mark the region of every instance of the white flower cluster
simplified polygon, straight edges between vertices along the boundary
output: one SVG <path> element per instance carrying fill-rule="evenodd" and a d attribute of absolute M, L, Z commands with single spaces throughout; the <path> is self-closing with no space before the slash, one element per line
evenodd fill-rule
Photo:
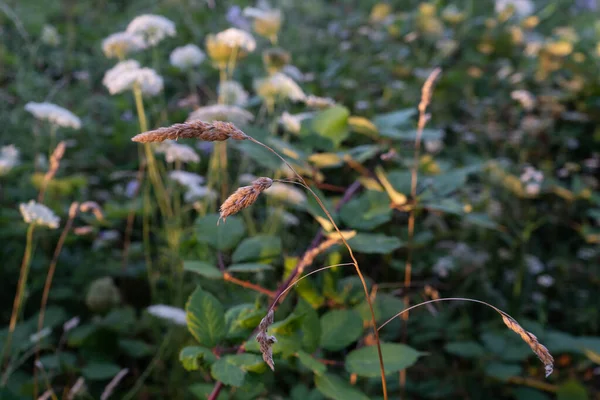
<path fill-rule="evenodd" d="M 233 81 L 224 81 L 219 84 L 218 89 L 218 95 L 224 104 L 242 107 L 246 105 L 249 97 L 248 92 L 244 90 L 243 86 L 239 82 Z"/>
<path fill-rule="evenodd" d="M 279 120 L 282 126 L 288 131 L 295 134 L 299 133 L 301 128 L 301 124 L 303 120 L 310 118 L 314 116 L 314 112 L 310 112 L 295 114 L 289 114 L 288 112 L 284 111 Z"/>
<path fill-rule="evenodd" d="M 495 12 L 499 14 L 505 11 L 511 6 L 518 17 L 525 17 L 532 14 L 534 10 L 534 4 L 529 0 L 495 0 Z"/>
<path fill-rule="evenodd" d="M 295 101 L 301 101 L 306 99 L 306 95 L 296 82 L 286 75 L 282 73 L 277 73 L 265 78 L 255 80 L 254 85 L 256 91 L 258 95 L 266 99 L 289 99 Z"/>
<path fill-rule="evenodd" d="M 7 174 L 11 170 L 19 164 L 19 150 L 13 145 L 9 145 L 7 146 L 3 146 L 0 150 L 0 176 Z"/>
<path fill-rule="evenodd" d="M 190 146 L 182 144 L 177 143 L 174 141 L 166 141 L 159 145 L 156 149 L 156 153 L 161 154 L 165 154 L 165 158 L 167 162 L 172 163 L 178 161 L 184 163 L 189 163 L 191 162 L 196 163 L 200 161 L 200 157 Z"/>
<path fill-rule="evenodd" d="M 249 52 L 253 52 L 256 48 L 256 42 L 253 36 L 249 33 L 245 31 L 235 28 L 230 28 L 215 35 L 215 42 L 232 48 L 237 48 L 249 53 Z"/>
<path fill-rule="evenodd" d="M 127 55 L 138 51 L 144 49 L 146 45 L 142 37 L 128 32 L 118 32 L 113 34 L 112 34 L 105 38 L 102 43 L 102 48 L 104 53 L 107 58 L 119 58 L 127 56 Z"/>
<path fill-rule="evenodd" d="M 231 122 L 237 125 L 245 125 L 252 121 L 254 118 L 253 114 L 246 110 L 234 105 L 226 105 L 217 104 L 208 106 L 201 107 L 192 112 L 187 119 L 188 121 L 199 120 L 207 122 L 218 121 L 224 121 Z"/>
<path fill-rule="evenodd" d="M 148 313 L 154 316 L 174 323 L 178 325 L 186 326 L 186 314 L 185 310 L 178 308 L 166 305 L 153 305 L 147 308 Z"/>
<path fill-rule="evenodd" d="M 189 203 L 204 198 L 215 199 L 217 195 L 213 190 L 203 186 L 204 180 L 202 176 L 189 172 L 178 170 L 174 170 L 169 175 L 170 178 L 186 188 L 186 192 L 184 195 L 184 200 Z"/>
<path fill-rule="evenodd" d="M 532 93 L 526 90 L 516 90 L 511 93 L 511 98 L 516 101 L 518 101 L 521 105 L 526 111 L 530 111 L 534 108 L 536 104 L 536 100 Z"/>
<path fill-rule="evenodd" d="M 320 109 L 324 109 L 332 107 L 336 104 L 334 100 L 330 98 L 322 97 L 311 95 L 304 97 L 303 101 L 306 105 L 311 108 Z"/>
<path fill-rule="evenodd" d="M 159 15 L 145 14 L 137 17 L 132 20 L 127 27 L 126 31 L 129 33 L 140 36 L 144 41 L 146 46 L 151 47 L 156 45 L 166 37 L 172 37 L 176 35 L 176 30 L 175 25 L 171 20 Z"/>
<path fill-rule="evenodd" d="M 44 205 L 40 204 L 33 200 L 31 200 L 27 203 L 20 203 L 20 211 L 25 222 L 31 224 L 45 226 L 55 230 L 59 226 L 60 218 L 54 214 L 54 212 Z"/>
<path fill-rule="evenodd" d="M 522 174 L 521 173 L 520 179 L 523 184 L 525 189 L 525 193 L 530 196 L 535 196 L 540 193 L 541 188 L 541 184 L 544 178 L 544 176 L 542 172 L 532 167 L 527 166 Z"/>
<path fill-rule="evenodd" d="M 81 128 L 81 119 L 68 110 L 55 104 L 45 102 L 41 103 L 29 102 L 25 105 L 25 110 L 31 113 L 39 120 L 45 120 L 57 126 L 64 127 L 69 127 L 77 130 Z"/>
<path fill-rule="evenodd" d="M 182 70 L 188 70 L 201 64 L 205 60 L 206 56 L 204 52 L 197 46 L 193 44 L 187 44 L 187 45 L 175 48 L 171 53 L 169 58 L 171 65 Z"/>
<path fill-rule="evenodd" d="M 303 191 L 295 187 L 290 184 L 280 183 L 274 183 L 270 188 L 264 191 L 265 194 L 277 199 L 296 205 L 298 205 L 306 202 L 306 196 Z"/>
<path fill-rule="evenodd" d="M 154 96 L 161 92 L 163 88 L 163 78 L 150 68 L 141 68 L 139 63 L 133 60 L 122 61 L 106 72 L 103 79 L 103 83 L 107 88 L 110 94 L 116 94 L 133 89 L 134 85 L 139 85 L 143 94 L 149 96 Z"/>
<path fill-rule="evenodd" d="M 54 47 L 58 46 L 60 44 L 61 40 L 60 36 L 57 29 L 51 25 L 44 25 L 42 30 L 41 37 L 41 41 L 45 44 Z"/>

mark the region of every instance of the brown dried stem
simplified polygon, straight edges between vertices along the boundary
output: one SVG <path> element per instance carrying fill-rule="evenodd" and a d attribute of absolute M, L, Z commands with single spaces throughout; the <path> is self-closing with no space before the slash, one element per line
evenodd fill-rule
<path fill-rule="evenodd" d="M 66 147 L 66 142 L 62 141 L 58 143 L 55 149 L 51 155 L 49 162 L 49 168 L 45 175 L 41 185 L 40 191 L 38 197 L 38 203 L 43 203 L 48 184 L 53 179 L 57 172 L 60 166 L 60 162 L 65 153 Z"/>
<path fill-rule="evenodd" d="M 258 292 L 266 295 L 271 298 L 275 297 L 275 292 L 269 290 L 260 286 L 247 281 L 242 280 L 234 277 L 227 272 L 224 272 L 223 277 L 224 280 L 238 285 Z"/>
<path fill-rule="evenodd" d="M 378 330 L 380 330 L 395 318 L 403 315 L 413 309 L 433 303 L 445 301 L 464 301 L 477 303 L 485 305 L 493 309 L 502 317 L 503 321 L 508 328 L 519 335 L 530 347 L 544 365 L 546 377 L 548 377 L 553 371 L 553 366 L 554 360 L 548 349 L 539 342 L 536 336 L 526 330 L 513 318 L 509 314 L 490 304 L 483 301 L 466 298 L 439 298 L 420 303 L 407 308 L 398 313 L 379 326 Z"/>

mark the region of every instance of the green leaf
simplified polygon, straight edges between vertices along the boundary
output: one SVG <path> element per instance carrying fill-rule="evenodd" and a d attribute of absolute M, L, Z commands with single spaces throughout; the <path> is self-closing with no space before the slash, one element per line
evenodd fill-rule
<path fill-rule="evenodd" d="M 235 250 L 232 256 L 232 262 L 237 263 L 248 261 L 261 261 L 268 262 L 275 257 L 280 256 L 282 249 L 281 238 L 279 237 L 263 235 L 259 235 L 243 240 Z"/>
<path fill-rule="evenodd" d="M 368 191 L 361 196 L 350 201 L 341 208 L 340 213 L 341 220 L 351 228 L 359 230 L 371 230 L 387 222 L 391 219 L 392 212 L 388 195 L 382 192 Z"/>
<path fill-rule="evenodd" d="M 381 348 L 385 366 L 386 374 L 398 372 L 411 366 L 415 363 L 420 356 L 424 354 L 404 344 L 390 343 L 381 343 Z M 346 370 L 351 373 L 355 373 L 360 376 L 371 377 L 375 377 L 380 376 L 380 370 L 377 346 L 368 346 L 353 351 L 348 354 L 345 361 Z"/>
<path fill-rule="evenodd" d="M 224 314 L 225 310 L 219 301 L 211 294 L 202 290 L 199 286 L 190 297 L 186 305 L 186 313 L 188 329 L 201 346 L 202 345 L 211 348 L 217 345 L 220 341 L 227 333 Z"/>
<path fill-rule="evenodd" d="M 262 358 L 262 357 L 256 354 L 245 353 L 239 354 L 228 356 L 228 361 L 246 371 L 262 373 L 262 372 L 266 371 L 266 364 Z"/>
<path fill-rule="evenodd" d="M 486 365 L 484 371 L 486 375 L 500 380 L 505 381 L 514 376 L 519 376 L 522 372 L 522 367 L 516 364 L 510 364 L 497 362 L 493 362 Z"/>
<path fill-rule="evenodd" d="M 378 234 L 358 233 L 357 235 L 348 241 L 348 243 L 354 251 L 358 253 L 379 254 L 388 254 L 398 249 L 403 246 L 403 242 L 398 237 L 387 236 L 383 234 Z"/>
<path fill-rule="evenodd" d="M 472 341 L 464 341 L 462 342 L 450 342 L 445 345 L 445 348 L 448 353 L 459 356 L 465 358 L 477 358 L 481 357 L 485 354 L 485 350 L 479 343 Z"/>
<path fill-rule="evenodd" d="M 574 380 L 571 380 L 559 386 L 557 393 L 557 400 L 588 400 L 589 397 L 585 388 L 578 382 Z"/>
<path fill-rule="evenodd" d="M 260 263 L 240 263 L 238 264 L 234 264 L 228 267 L 227 270 L 229 272 L 258 272 L 266 270 L 270 270 L 273 268 L 269 265 Z"/>
<path fill-rule="evenodd" d="M 311 370 L 317 375 L 321 375 L 325 373 L 327 369 L 325 365 L 315 359 L 309 354 L 303 351 L 298 351 L 296 354 L 302 365 Z"/>
<path fill-rule="evenodd" d="M 147 356 L 153 353 L 153 346 L 150 345 L 140 340 L 120 339 L 118 343 L 120 349 L 126 354 L 134 358 L 139 358 Z"/>
<path fill-rule="evenodd" d="M 321 328 L 318 314 L 309 303 L 301 299 L 296 308 L 296 313 L 301 313 L 304 317 L 301 328 L 302 336 L 302 344 L 304 349 L 309 352 L 315 352 L 319 345 L 321 334 Z"/>
<path fill-rule="evenodd" d="M 351 310 L 333 310 L 324 314 L 321 318 L 321 347 L 327 350 L 338 351 L 343 349 L 357 340 L 363 334 L 363 324 L 361 316 L 355 311 Z"/>
<path fill-rule="evenodd" d="M 199 361 L 203 359 L 211 363 L 215 361 L 215 357 L 209 349 L 199 346 L 187 346 L 182 349 L 179 354 L 179 360 L 185 369 L 188 371 L 198 370 L 200 367 Z"/>
<path fill-rule="evenodd" d="M 351 114 L 347 108 L 340 106 L 335 106 L 320 113 L 312 120 L 312 129 L 320 135 L 329 139 L 333 142 L 336 147 L 345 139 L 347 138 L 350 132 L 348 126 L 348 118 Z"/>
<path fill-rule="evenodd" d="M 62 351 L 52 354 L 48 354 L 40 357 L 39 361 L 40 361 L 46 370 L 56 370 L 64 368 L 67 369 L 75 369 L 77 364 L 77 357 L 75 353 Z"/>
<path fill-rule="evenodd" d="M 249 141 L 241 141 L 233 143 L 233 146 L 246 156 L 253 160 L 259 165 L 269 170 L 278 170 L 281 166 L 281 161 L 276 155 L 272 153 L 268 150 L 263 147 Z"/>
<path fill-rule="evenodd" d="M 189 386 L 188 389 L 195 398 L 199 400 L 205 400 L 209 397 L 213 390 L 215 384 L 209 383 L 198 383 Z M 221 391 L 218 396 L 216 400 L 229 400 L 229 395 L 225 391 Z"/>
<path fill-rule="evenodd" d="M 550 400 L 550 397 L 541 391 L 530 388 L 517 388 L 513 391 L 513 395 L 516 400 Z"/>
<path fill-rule="evenodd" d="M 396 128 L 400 126 L 405 125 L 411 122 L 411 118 L 416 115 L 418 109 L 414 108 L 409 108 L 395 111 L 375 116 L 373 123 L 377 126 L 379 130 L 392 128 Z"/>
<path fill-rule="evenodd" d="M 209 214 L 198 218 L 195 223 L 196 227 L 196 238 L 199 242 L 207 244 L 219 250 L 226 251 L 231 249 L 247 234 L 241 218 L 237 216 L 229 216 L 226 221 L 219 221 L 219 214 Z"/>
<path fill-rule="evenodd" d="M 85 366 L 82 370 L 82 374 L 86 379 L 93 380 L 107 380 L 112 378 L 122 369 L 117 365 L 112 363 L 100 362 L 92 362 Z"/>
<path fill-rule="evenodd" d="M 246 374 L 245 370 L 235 363 L 231 356 L 224 356 L 211 365 L 211 376 L 216 380 L 220 381 L 224 384 L 238 387 L 243 385 Z"/>
<path fill-rule="evenodd" d="M 320 392 L 329 399 L 338 400 L 370 400 L 367 396 L 338 376 L 331 374 L 324 374 L 320 375 L 315 375 L 315 385 Z"/>
<path fill-rule="evenodd" d="M 184 262 L 183 266 L 185 271 L 188 271 L 196 273 L 206 278 L 211 279 L 222 279 L 223 276 L 220 270 L 215 266 L 209 263 L 201 261 L 191 261 L 189 260 Z"/>

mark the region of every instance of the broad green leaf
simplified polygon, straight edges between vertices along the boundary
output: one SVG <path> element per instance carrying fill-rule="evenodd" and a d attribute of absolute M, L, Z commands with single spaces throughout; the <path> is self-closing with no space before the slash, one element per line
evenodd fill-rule
<path fill-rule="evenodd" d="M 191 385 L 187 388 L 195 398 L 199 400 L 205 400 L 209 397 L 212 392 L 214 387 L 214 383 L 198 383 Z M 217 400 L 229 400 L 229 395 L 226 391 L 222 390 L 218 395 Z"/>
<path fill-rule="evenodd" d="M 258 235 L 253 237 L 243 240 L 235 250 L 232 256 L 232 261 L 235 263 L 254 261 L 259 261 L 268 262 L 272 259 L 280 255 L 282 250 L 281 238 L 279 237 L 263 235 Z"/>
<path fill-rule="evenodd" d="M 387 222 L 391 219 L 392 212 L 389 199 L 386 193 L 370 191 L 368 191 L 359 197 L 351 200 L 341 208 L 340 213 L 341 220 L 350 228 L 361 230 L 371 230 Z"/>
<path fill-rule="evenodd" d="M 271 270 L 272 268 L 269 264 L 255 263 L 238 263 L 230 266 L 227 269 L 228 272 L 258 272 L 266 270 Z"/>
<path fill-rule="evenodd" d="M 228 361 L 246 371 L 262 373 L 262 372 L 266 371 L 267 366 L 262 357 L 256 354 L 246 353 L 241 354 L 237 354 L 228 356 Z"/>
<path fill-rule="evenodd" d="M 301 328 L 302 336 L 302 344 L 304 349 L 309 352 L 315 352 L 319 345 L 321 334 L 321 329 L 319 317 L 317 313 L 309 303 L 301 299 L 296 308 L 296 313 L 300 313 L 304 315 Z"/>
<path fill-rule="evenodd" d="M 297 332 L 300 328 L 304 319 L 304 314 L 294 312 L 289 315 L 283 320 L 275 323 L 271 325 L 270 330 L 272 332 L 276 335 L 289 335 Z"/>
<path fill-rule="evenodd" d="M 513 395 L 516 400 L 550 400 L 550 397 L 544 393 L 536 389 L 528 388 L 522 387 L 524 388 L 517 388 L 513 390 Z"/>
<path fill-rule="evenodd" d="M 301 363 L 307 368 L 313 371 L 316 375 L 320 375 L 326 372 L 327 369 L 325 365 L 318 361 L 309 354 L 303 351 L 296 352 L 296 354 Z"/>
<path fill-rule="evenodd" d="M 496 362 L 491 362 L 485 366 L 484 371 L 486 375 L 500 380 L 505 381 L 514 376 L 519 376 L 522 372 L 522 366 L 515 364 L 511 364 Z"/>
<path fill-rule="evenodd" d="M 200 368 L 199 360 L 204 359 L 210 363 L 214 362 L 215 358 L 213 354 L 209 349 L 199 346 L 187 346 L 182 349 L 179 354 L 179 360 L 185 369 L 188 371 L 196 370 Z"/>
<path fill-rule="evenodd" d="M 93 362 L 86 365 L 82 370 L 82 374 L 86 379 L 93 380 L 108 380 L 114 377 L 121 369 L 118 365 L 112 363 L 102 362 Z"/>
<path fill-rule="evenodd" d="M 211 294 L 202 290 L 199 286 L 190 297 L 186 305 L 186 315 L 188 328 L 190 332 L 201 345 L 210 348 L 215 347 L 227 333 L 224 314 L 225 310 L 219 301 Z"/>
<path fill-rule="evenodd" d="M 557 393 L 557 400 L 588 400 L 589 398 L 585 387 L 575 380 L 571 380 L 559 386 Z"/>
<path fill-rule="evenodd" d="M 154 347 L 140 340 L 120 339 L 118 343 L 120 349 L 126 354 L 134 358 L 141 358 L 149 355 L 153 353 Z"/>
<path fill-rule="evenodd" d="M 405 125 L 411 122 L 411 118 L 416 115 L 418 109 L 414 108 L 410 108 L 377 115 L 374 119 L 374 123 L 380 130 L 386 128 L 393 128 Z"/>
<path fill-rule="evenodd" d="M 226 221 L 219 221 L 219 214 L 210 214 L 203 217 L 199 217 L 195 222 L 196 228 L 196 238 L 199 242 L 208 244 L 213 247 L 222 251 L 226 251 L 234 248 L 239 241 L 247 234 L 241 218 L 237 216 L 229 216 Z"/>
<path fill-rule="evenodd" d="M 465 358 L 477 358 L 482 357 L 486 353 L 484 348 L 478 343 L 473 341 L 463 341 L 461 342 L 450 342 L 445 345 L 445 348 L 448 353 L 459 356 Z"/>
<path fill-rule="evenodd" d="M 281 166 L 281 160 L 274 154 L 265 148 L 249 141 L 241 141 L 233 143 L 233 146 L 246 156 L 253 160 L 259 165 L 269 170 L 278 170 Z"/>
<path fill-rule="evenodd" d="M 246 375 L 246 371 L 235 362 L 232 358 L 232 356 L 224 356 L 211 365 L 211 376 L 216 380 L 220 381 L 224 384 L 238 387 L 243 385 Z"/>
<path fill-rule="evenodd" d="M 326 373 L 321 375 L 315 375 L 315 385 L 320 392 L 329 399 L 338 400 L 370 400 L 367 396 L 336 375 Z"/>
<path fill-rule="evenodd" d="M 329 139 L 333 142 L 336 147 L 349 136 L 348 118 L 350 114 L 347 108 L 340 106 L 335 106 L 320 113 L 312 120 L 312 129 L 320 135 Z"/>
<path fill-rule="evenodd" d="M 41 356 L 39 360 L 47 371 L 52 370 L 62 370 L 63 368 L 68 369 L 75 369 L 77 364 L 77 357 L 75 353 L 62 351 L 52 354 Z"/>
<path fill-rule="evenodd" d="M 184 262 L 183 266 L 185 271 L 188 271 L 196 273 L 206 278 L 211 279 L 222 279 L 223 276 L 220 270 L 215 266 L 209 263 L 201 261 L 195 261 L 189 260 Z"/>
<path fill-rule="evenodd" d="M 348 241 L 349 244 L 354 251 L 358 253 L 377 254 L 388 254 L 398 249 L 403 246 L 403 242 L 399 238 L 382 234 L 369 234 L 360 232 L 353 238 Z"/>
<path fill-rule="evenodd" d="M 381 129 L 381 136 L 383 136 L 396 140 L 412 141 L 416 140 L 417 133 L 417 129 L 410 129 L 406 130 L 402 129 L 395 129 L 390 127 L 386 127 Z M 425 128 L 422 133 L 421 138 L 422 141 L 431 140 L 438 140 L 442 139 L 443 135 L 443 131 L 440 129 L 429 129 Z"/>
<path fill-rule="evenodd" d="M 357 116 L 350 116 L 348 120 L 349 125 L 351 130 L 358 133 L 366 135 L 373 138 L 378 138 L 378 129 L 376 125 L 368 119 L 363 117 Z"/>
<path fill-rule="evenodd" d="M 411 366 L 415 363 L 420 356 L 424 354 L 404 344 L 390 343 L 381 343 L 381 348 L 383 356 L 386 374 L 398 372 Z M 360 376 L 371 377 L 375 377 L 380 376 L 380 370 L 377 346 L 368 346 L 353 351 L 348 354 L 345 361 L 346 370 L 351 373 L 355 373 Z"/>
<path fill-rule="evenodd" d="M 321 347 L 327 350 L 334 351 L 338 351 L 343 349 L 359 339 L 363 332 L 363 324 L 361 316 L 356 311 L 350 310 L 333 310 L 324 314 L 321 318 Z"/>

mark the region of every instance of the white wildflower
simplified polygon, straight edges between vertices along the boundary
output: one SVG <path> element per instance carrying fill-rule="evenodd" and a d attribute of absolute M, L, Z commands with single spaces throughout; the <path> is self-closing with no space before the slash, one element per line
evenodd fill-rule
<path fill-rule="evenodd" d="M 265 78 L 255 80 L 254 85 L 257 94 L 268 101 L 273 101 L 287 99 L 298 101 L 304 100 L 306 96 L 303 91 L 298 85 L 298 84 L 289 77 L 282 73 L 277 73 Z"/>
<path fill-rule="evenodd" d="M 0 176 L 6 175 L 7 173 L 19 164 L 19 150 L 13 145 L 7 145 L 9 146 L 4 146 L 0 148 Z"/>
<path fill-rule="evenodd" d="M 537 277 L 537 283 L 541 286 L 547 288 L 551 287 L 554 283 L 554 278 L 553 278 L 549 275 L 545 274 Z"/>
<path fill-rule="evenodd" d="M 31 224 L 43 226 L 46 226 L 52 229 L 58 228 L 60 220 L 60 218 L 54 214 L 54 212 L 44 205 L 40 204 L 33 200 L 31 200 L 27 203 L 20 203 L 20 211 L 25 222 Z"/>
<path fill-rule="evenodd" d="M 195 186 L 190 186 L 184 195 L 184 200 L 189 203 L 197 200 L 206 198 L 211 200 L 216 199 L 217 193 L 213 190 L 204 186 L 194 185 Z"/>
<path fill-rule="evenodd" d="M 145 48 L 145 42 L 140 36 L 127 32 L 118 32 L 110 35 L 102 41 L 102 48 L 104 53 L 107 58 L 123 58 L 129 54 L 136 52 Z"/>
<path fill-rule="evenodd" d="M 76 316 L 70 319 L 63 324 L 63 329 L 65 333 L 70 331 L 80 325 L 80 318 Z"/>
<path fill-rule="evenodd" d="M 533 255 L 529 254 L 525 256 L 525 263 L 529 272 L 534 275 L 536 275 L 540 273 L 545 269 L 544 265 L 539 258 Z"/>
<path fill-rule="evenodd" d="M 280 183 L 273 183 L 273 185 L 268 189 L 264 191 L 265 194 L 273 197 L 280 200 L 285 201 L 292 204 L 298 205 L 306 202 L 306 196 L 303 191 L 295 187 L 290 184 Z"/>
<path fill-rule="evenodd" d="M 509 7 L 512 8 L 518 17 L 525 17 L 532 14 L 534 10 L 534 4 L 529 0 L 495 0 L 495 12 L 499 14 L 506 11 Z"/>
<path fill-rule="evenodd" d="M 444 278 L 448 276 L 450 271 L 455 267 L 454 261 L 452 257 L 448 256 L 445 256 L 438 259 L 434 265 L 433 270 L 439 277 Z"/>
<path fill-rule="evenodd" d="M 171 65 L 175 66 L 181 70 L 188 70 L 201 64 L 205 60 L 206 56 L 204 52 L 197 46 L 193 44 L 187 44 L 187 45 L 180 47 L 175 48 L 171 53 L 169 58 Z"/>
<path fill-rule="evenodd" d="M 170 20 L 162 16 L 149 14 L 141 15 L 133 19 L 129 24 L 126 31 L 132 34 L 138 35 L 144 39 L 146 45 L 151 47 L 156 45 L 166 37 L 168 36 L 172 37 L 175 36 L 176 32 L 175 24 Z"/>
<path fill-rule="evenodd" d="M 197 174 L 185 171 L 179 170 L 174 170 L 169 173 L 169 178 L 173 180 L 183 186 L 188 187 L 198 186 L 204 183 L 204 177 Z"/>
<path fill-rule="evenodd" d="M 185 310 L 179 308 L 166 305 L 153 305 L 147 308 L 148 313 L 156 317 L 166 320 L 170 321 L 178 325 L 187 326 L 186 318 L 186 314 Z"/>
<path fill-rule="evenodd" d="M 256 48 L 256 42 L 253 36 L 249 33 L 245 31 L 235 28 L 230 28 L 226 30 L 218 33 L 217 33 L 215 37 L 216 42 L 220 44 L 225 45 L 231 48 L 237 48 L 249 53 L 249 52 L 253 52 Z"/>
<path fill-rule="evenodd" d="M 55 47 L 59 45 L 61 41 L 60 35 L 55 27 L 51 25 L 44 25 L 42 30 L 41 37 L 41 41 L 45 44 L 50 46 Z"/>
<path fill-rule="evenodd" d="M 165 158 L 167 162 L 171 163 L 177 161 L 184 163 L 192 162 L 196 163 L 200 161 L 200 157 L 190 146 L 182 144 L 177 143 L 173 141 L 169 141 L 161 143 L 156 149 L 156 152 L 165 154 Z"/>
<path fill-rule="evenodd" d="M 295 114 L 290 114 L 284 111 L 279 120 L 279 121 L 286 130 L 292 133 L 297 134 L 300 132 L 302 121 L 315 115 L 311 112 Z"/>
<path fill-rule="evenodd" d="M 530 111 L 534 108 L 536 104 L 536 100 L 534 96 L 529 91 L 523 90 L 516 90 L 511 93 L 511 98 L 519 102 L 525 110 Z"/>
<path fill-rule="evenodd" d="M 153 96 L 161 92 L 163 88 L 163 78 L 150 68 L 140 68 L 139 62 L 132 60 L 127 60 L 121 62 L 106 72 L 103 79 L 103 83 L 107 88 L 110 94 L 116 94 L 133 89 L 134 85 L 139 85 L 141 90 L 144 95 Z"/>
<path fill-rule="evenodd" d="M 424 142 L 424 146 L 427 152 L 435 154 L 441 151 L 444 145 L 443 141 L 439 139 L 436 139 L 432 140 L 427 140 Z"/>
<path fill-rule="evenodd" d="M 311 95 L 304 97 L 304 102 L 308 107 L 318 109 L 324 109 L 335 106 L 335 101 L 330 98 L 322 97 Z"/>
<path fill-rule="evenodd" d="M 70 111 L 64 108 L 52 103 L 43 102 L 43 103 L 30 102 L 25 105 L 25 110 L 31 113 L 39 120 L 45 120 L 57 126 L 64 127 L 69 127 L 77 130 L 81 128 L 81 119 Z"/>
<path fill-rule="evenodd" d="M 296 81 L 303 82 L 309 80 L 308 78 L 307 80 L 307 75 L 302 73 L 302 71 L 297 67 L 293 65 L 287 64 L 289 65 L 285 65 L 282 69 L 282 72 Z"/>
<path fill-rule="evenodd" d="M 244 90 L 243 86 L 239 82 L 233 81 L 224 81 L 219 84 L 218 89 L 218 94 L 223 103 L 227 105 L 239 106 L 242 107 L 246 105 L 249 97 L 248 92 Z"/>
<path fill-rule="evenodd" d="M 273 43 L 274 42 L 283 22 L 283 16 L 280 10 L 276 9 L 269 9 L 265 7 L 261 8 L 250 7 L 246 7 L 243 12 L 243 15 L 254 19 L 253 29 L 256 33 L 270 39 Z"/>
<path fill-rule="evenodd" d="M 295 226 L 299 225 L 300 221 L 298 217 L 291 213 L 284 210 L 278 209 L 271 209 L 270 213 L 275 215 L 280 218 L 283 223 L 287 226 Z"/>
<path fill-rule="evenodd" d="M 40 331 L 33 334 L 31 334 L 29 338 L 31 343 L 36 343 L 49 336 L 52 332 L 51 328 L 50 327 L 46 327 L 41 330 Z"/>
<path fill-rule="evenodd" d="M 187 121 L 199 120 L 207 122 L 218 121 L 224 121 L 231 122 L 237 125 L 245 125 L 252 121 L 254 118 L 253 114 L 246 110 L 240 107 L 232 105 L 226 105 L 217 104 L 198 108 L 189 115 Z"/>
<path fill-rule="evenodd" d="M 541 184 L 544 178 L 544 176 L 542 172 L 532 167 L 527 166 L 519 178 L 524 185 L 526 195 L 533 196 L 538 195 L 541 189 Z"/>

